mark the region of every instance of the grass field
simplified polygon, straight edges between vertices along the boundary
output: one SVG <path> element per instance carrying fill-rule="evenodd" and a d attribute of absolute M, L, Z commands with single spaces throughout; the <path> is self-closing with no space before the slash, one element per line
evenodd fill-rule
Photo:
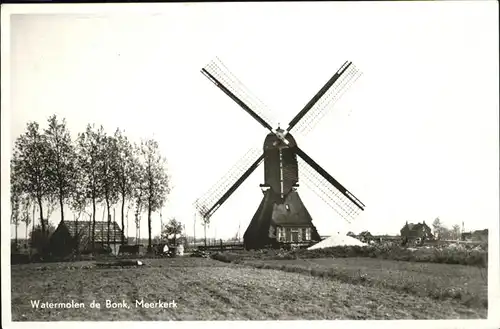
<path fill-rule="evenodd" d="M 273 261 L 269 260 L 245 261 L 244 263 L 257 268 L 278 269 L 290 272 L 306 273 L 319 277 L 329 277 L 347 283 L 352 283 L 375 287 L 381 287 L 412 294 L 441 300 L 448 299 L 454 299 L 467 306 L 478 308 L 487 308 L 488 301 L 487 280 L 487 270 L 479 267 L 448 264 L 401 262 L 389 260 L 366 258 L 329 258 L 327 259 L 305 259 Z"/>
<path fill-rule="evenodd" d="M 109 320 L 225 320 L 320 319 L 431 319 L 486 318 L 487 310 L 485 306 L 473 305 L 453 298 L 439 300 L 410 291 L 402 291 L 388 285 L 377 284 L 348 283 L 330 276 L 321 276 L 270 269 L 256 268 L 257 264 L 250 265 L 226 263 L 203 258 L 145 259 L 146 266 L 135 268 L 97 268 L 90 262 L 12 265 L 12 321 Z M 340 268 L 346 271 L 360 270 L 370 280 L 384 280 L 384 270 L 404 276 L 415 271 L 423 274 L 421 280 L 437 280 L 436 285 L 448 286 L 443 275 L 434 273 L 438 270 L 432 266 L 416 268 L 407 267 L 421 264 L 391 262 L 392 266 L 377 260 L 354 259 L 331 260 L 316 259 L 313 266 L 319 269 L 330 268 Z M 451 286 L 459 285 L 461 280 L 480 290 L 477 277 L 462 266 L 444 270 L 451 279 Z M 29 300 L 37 300 L 49 302 L 68 302 L 72 300 L 85 303 L 85 308 L 73 309 L 47 309 L 33 308 Z M 159 299 L 168 302 L 175 299 L 177 308 L 135 308 L 135 301 L 155 302 Z M 124 300 L 129 303 L 130 308 L 108 309 L 104 307 L 105 300 L 117 302 Z M 88 307 L 92 299 L 101 302 L 102 307 L 98 309 Z M 432 264 L 446 266 L 454 265 Z"/>

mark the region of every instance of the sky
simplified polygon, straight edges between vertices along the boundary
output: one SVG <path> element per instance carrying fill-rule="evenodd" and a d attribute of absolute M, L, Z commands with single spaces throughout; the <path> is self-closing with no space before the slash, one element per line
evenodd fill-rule
<path fill-rule="evenodd" d="M 350 224 L 341 219 L 310 189 L 301 184 L 299 193 L 321 235 L 368 230 L 374 234 L 397 234 L 406 221 L 431 223 L 437 216 L 447 226 L 464 224 L 466 230 L 494 228 L 499 219 L 498 17 L 493 2 L 397 3 L 253 3 L 171 4 L 160 6 L 143 6 L 139 9 L 86 11 L 45 9 L 45 14 L 12 15 L 10 23 L 9 111 L 1 127 L 10 130 L 1 144 L 12 147 L 14 140 L 24 132 L 27 122 L 37 120 L 44 128 L 49 115 L 65 118 L 74 137 L 90 123 L 103 126 L 110 134 L 119 126 L 134 142 L 144 138 L 156 138 L 167 161 L 173 189 L 161 213 L 163 220 L 174 217 L 184 223 L 188 234 L 203 235 L 200 218 L 195 219 L 194 201 L 215 183 L 252 147 L 261 148 L 267 131 L 201 74 L 199 70 L 217 55 L 243 83 L 272 110 L 272 115 L 282 126 L 287 124 L 346 60 L 352 61 L 363 75 L 307 136 L 294 135 L 301 148 L 366 205 L 365 211 Z M 212 217 L 206 236 L 222 238 L 243 234 L 262 198 L 263 168 L 262 164 Z M 159 212 L 153 215 L 153 237 L 160 231 Z M 142 215 L 141 236 L 147 237 L 146 215 Z M 132 210 L 127 235 L 135 236 Z M 49 220 L 57 226 L 60 216 L 56 209 Z M 21 224 L 18 236 L 24 236 L 24 228 Z"/>

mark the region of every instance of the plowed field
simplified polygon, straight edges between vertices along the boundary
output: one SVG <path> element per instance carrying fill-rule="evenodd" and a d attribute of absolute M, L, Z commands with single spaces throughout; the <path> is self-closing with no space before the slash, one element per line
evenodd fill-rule
<path fill-rule="evenodd" d="M 388 288 L 346 283 L 329 277 L 321 277 L 270 269 L 262 269 L 198 258 L 167 259 L 145 260 L 145 267 L 119 268 L 97 268 L 90 262 L 12 265 L 12 321 L 109 320 L 209 320 L 336 319 L 433 319 L 486 318 L 487 308 L 470 308 L 456 300 L 438 300 Z M 84 304 L 84 308 L 37 308 L 32 306 L 32 300 L 41 302 L 64 303 L 73 301 Z M 167 308 L 159 306 L 151 308 L 136 306 L 136 300 L 146 303 L 166 302 Z M 124 308 L 105 308 L 106 299 L 115 302 L 124 302 L 129 306 Z M 90 307 L 92 300 L 100 303 L 100 309 Z"/>

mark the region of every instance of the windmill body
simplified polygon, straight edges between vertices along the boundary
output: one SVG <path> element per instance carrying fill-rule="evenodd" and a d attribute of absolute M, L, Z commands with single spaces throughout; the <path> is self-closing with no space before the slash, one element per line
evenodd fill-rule
<path fill-rule="evenodd" d="M 298 182 L 298 166 L 297 157 L 294 149 L 297 145 L 292 135 L 288 133 L 287 138 L 289 144 L 287 145 L 273 133 L 271 133 L 266 136 L 263 147 L 264 155 L 264 184 L 268 186 L 276 193 L 286 195 Z"/>
<path fill-rule="evenodd" d="M 310 215 L 300 197 L 297 190 L 299 177 L 297 156 L 295 151 L 296 143 L 292 135 L 287 134 L 288 146 L 273 133 L 269 133 L 266 137 L 264 144 L 264 179 L 265 183 L 261 185 L 264 194 L 263 198 L 244 235 L 244 244 L 246 249 L 257 249 L 269 246 L 277 247 L 284 242 L 296 243 L 321 240 Z"/>
<path fill-rule="evenodd" d="M 280 128 L 273 129 L 264 118 L 265 106 L 245 89 L 241 82 L 232 75 L 223 64 L 213 62 L 202 69 L 202 73 L 257 121 L 271 132 L 265 137 L 262 154 L 255 159 L 245 158 L 245 164 L 238 166 L 240 171 L 246 170 L 237 174 L 229 173 L 227 177 L 204 196 L 198 199 L 194 204 L 206 222 L 213 214 L 262 162 L 264 162 L 264 182 L 261 186 L 263 193 L 263 198 L 244 235 L 244 244 L 246 249 L 257 249 L 267 247 L 278 247 L 286 243 L 312 243 L 320 240 L 319 234 L 308 211 L 298 194 L 299 166 L 303 164 L 302 168 L 316 192 L 322 191 L 324 200 L 344 219 L 352 219 L 365 207 L 359 200 L 302 150 L 298 146 L 290 131 L 305 120 L 306 115 L 317 117 L 345 85 L 338 87 L 341 80 L 351 81 L 357 72 L 349 61 L 343 65 L 293 119 L 285 130 Z M 240 216 L 250 216 L 245 213 Z"/>

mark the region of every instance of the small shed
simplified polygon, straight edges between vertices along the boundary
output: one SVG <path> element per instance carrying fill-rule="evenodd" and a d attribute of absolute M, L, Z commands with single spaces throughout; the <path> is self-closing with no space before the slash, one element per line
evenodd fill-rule
<path fill-rule="evenodd" d="M 118 254 L 121 255 L 127 255 L 142 256 L 146 254 L 147 250 L 145 246 L 141 244 L 136 244 L 138 245 L 120 245 Z"/>
<path fill-rule="evenodd" d="M 90 250 L 92 247 L 92 231 L 93 223 L 90 221 L 61 221 L 58 226 L 50 238 L 50 250 L 52 254 L 60 256 L 68 255 L 77 249 L 80 251 Z M 107 221 L 95 221 L 95 233 L 94 240 L 96 249 L 104 248 L 109 246 L 112 252 L 116 255 L 123 236 L 123 231 L 115 221 L 109 223 L 109 231 Z"/>

